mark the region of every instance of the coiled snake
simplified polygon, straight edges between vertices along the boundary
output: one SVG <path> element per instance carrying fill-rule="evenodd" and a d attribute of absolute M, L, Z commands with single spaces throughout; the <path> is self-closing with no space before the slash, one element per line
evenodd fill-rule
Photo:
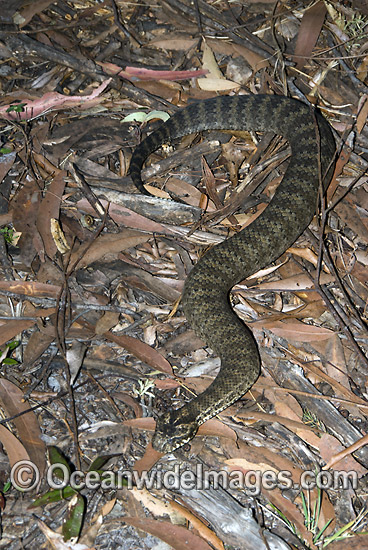
<path fill-rule="evenodd" d="M 162 452 L 173 451 L 194 437 L 200 425 L 232 404 L 248 391 L 258 378 L 260 371 L 260 359 L 256 343 L 251 332 L 234 313 L 229 302 L 229 292 L 235 284 L 273 262 L 290 247 L 310 223 L 316 210 L 319 185 L 322 176 L 326 187 L 331 179 L 335 142 L 329 125 L 322 115 L 300 101 L 280 96 L 257 95 L 251 96 L 218 97 L 195 103 L 175 114 L 141 143 L 135 150 L 130 163 L 130 172 L 133 182 L 142 193 L 149 194 L 142 185 L 141 174 L 142 166 L 147 157 L 161 145 L 184 135 L 210 129 L 244 131 L 273 131 L 287 139 L 291 148 L 291 159 L 283 179 L 269 205 L 253 223 L 230 238 L 209 250 L 191 271 L 186 281 L 182 301 L 186 317 L 195 331 L 221 358 L 221 369 L 212 384 L 201 394 L 177 410 L 169 410 L 158 418 L 152 443 L 154 448 Z"/>

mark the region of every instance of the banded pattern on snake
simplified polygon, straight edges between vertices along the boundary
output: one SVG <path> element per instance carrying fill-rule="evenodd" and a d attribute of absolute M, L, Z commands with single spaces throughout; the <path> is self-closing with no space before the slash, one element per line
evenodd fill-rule
<path fill-rule="evenodd" d="M 192 439 L 202 423 L 219 413 L 236 401 L 252 387 L 260 374 L 260 359 L 257 345 L 251 332 L 232 310 L 229 300 L 229 292 L 235 284 L 273 262 L 289 248 L 312 221 L 318 201 L 319 182 L 323 179 L 323 188 L 327 187 L 332 175 L 335 142 L 330 126 L 321 114 L 300 101 L 281 96 L 256 95 L 252 96 L 223 96 L 197 102 L 176 113 L 143 141 L 134 151 L 130 165 L 130 174 L 135 185 L 142 192 L 147 194 L 141 179 L 141 169 L 146 158 L 161 145 L 179 137 L 208 129 L 243 131 L 273 131 L 287 139 L 291 148 L 291 159 L 283 179 L 269 205 L 252 224 L 222 243 L 215 246 L 204 255 L 190 273 L 186 281 L 182 301 L 185 314 L 192 328 L 221 357 L 221 369 L 212 384 L 201 394 L 177 410 L 169 410 L 158 418 L 152 444 L 155 449 L 162 452 L 173 451 Z"/>

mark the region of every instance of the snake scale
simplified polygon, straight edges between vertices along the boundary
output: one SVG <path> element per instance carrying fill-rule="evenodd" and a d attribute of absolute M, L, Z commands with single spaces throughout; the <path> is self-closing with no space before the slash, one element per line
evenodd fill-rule
<path fill-rule="evenodd" d="M 173 451 L 192 439 L 200 425 L 232 404 L 250 389 L 260 374 L 260 358 L 255 340 L 251 332 L 232 310 L 229 300 L 229 292 L 235 284 L 275 261 L 290 247 L 310 223 L 317 208 L 319 183 L 323 174 L 324 190 L 330 181 L 335 150 L 335 141 L 329 124 L 319 112 L 297 100 L 281 96 L 259 95 L 244 96 L 223 96 L 197 102 L 179 111 L 146 138 L 134 151 L 130 165 L 130 174 L 135 185 L 142 192 L 147 194 L 141 179 L 141 169 L 148 156 L 160 146 L 182 136 L 205 130 L 272 131 L 286 138 L 291 146 L 291 159 L 283 179 L 268 206 L 252 224 L 230 238 L 210 249 L 199 261 L 191 271 L 186 281 L 182 301 L 185 314 L 193 330 L 221 357 L 221 368 L 213 383 L 202 393 L 177 410 L 169 410 L 158 418 L 152 442 L 154 449 L 163 452 Z"/>

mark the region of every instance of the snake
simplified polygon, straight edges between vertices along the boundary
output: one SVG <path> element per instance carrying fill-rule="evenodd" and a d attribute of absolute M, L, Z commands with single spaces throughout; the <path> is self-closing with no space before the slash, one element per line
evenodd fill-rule
<path fill-rule="evenodd" d="M 260 354 L 254 337 L 248 326 L 242 322 L 232 309 L 229 294 L 234 285 L 276 261 L 297 239 L 309 225 L 318 208 L 318 203 L 332 178 L 336 145 L 331 126 L 319 110 L 299 100 L 284 96 L 260 95 L 219 96 L 195 102 L 178 111 L 143 140 L 133 152 L 129 170 L 133 182 L 140 192 L 151 195 L 144 187 L 141 177 L 142 168 L 149 155 L 161 146 L 175 139 L 206 130 L 272 132 L 287 139 L 291 150 L 291 157 L 283 178 L 268 205 L 252 223 L 206 252 L 191 270 L 185 281 L 182 302 L 186 318 L 195 332 L 221 359 L 221 367 L 216 377 L 206 390 L 177 409 L 169 409 L 158 417 L 152 441 L 153 448 L 162 453 L 172 452 L 189 442 L 196 434 L 199 426 L 225 409 L 242 397 L 259 378 L 261 366 Z"/>

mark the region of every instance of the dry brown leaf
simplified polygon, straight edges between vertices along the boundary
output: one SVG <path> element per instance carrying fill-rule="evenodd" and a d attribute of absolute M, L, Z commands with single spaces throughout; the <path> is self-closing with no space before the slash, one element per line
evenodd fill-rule
<path fill-rule="evenodd" d="M 147 518 L 137 518 L 123 516 L 122 521 L 159 538 L 175 550 L 188 550 L 188 548 L 194 548 L 197 550 L 212 550 L 212 547 L 200 537 L 194 534 L 182 526 L 174 525 L 169 522 L 165 521 L 152 520 Z"/>
<path fill-rule="evenodd" d="M 347 388 L 338 381 L 332 371 L 332 376 L 330 376 L 323 371 L 320 367 L 312 362 L 309 362 L 308 365 L 303 366 L 309 371 L 309 378 L 313 372 L 318 381 L 322 380 L 331 385 L 335 392 L 336 396 L 342 396 L 344 400 L 344 406 L 349 409 L 350 412 L 358 417 L 364 418 L 358 405 L 360 404 L 366 407 L 366 401 L 353 394 L 350 388 Z M 313 347 L 317 349 L 320 353 L 324 353 L 327 341 L 325 342 L 313 342 Z M 323 352 L 321 351 L 323 346 Z"/>
<path fill-rule="evenodd" d="M 93 517 L 91 521 L 93 523 L 97 521 L 100 516 L 104 517 L 108 515 L 112 510 L 116 504 L 117 498 L 113 498 L 113 499 L 107 501 L 101 508 Z"/>
<path fill-rule="evenodd" d="M 44 443 L 41 438 L 41 432 L 36 415 L 32 410 L 14 419 L 13 422 L 17 430 L 19 439 L 26 449 L 31 461 L 37 466 L 41 476 L 46 466 L 46 461 L 45 454 L 46 448 Z M 3 409 L 7 417 L 12 417 L 29 409 L 30 407 L 27 401 L 24 400 L 23 393 L 17 386 L 5 378 L 0 378 L 0 401 Z"/>
<path fill-rule="evenodd" d="M 144 453 L 143 457 L 138 460 L 134 464 L 134 470 L 140 475 L 151 470 L 151 469 L 156 463 L 164 454 L 155 450 L 150 442 L 147 446 Z M 152 432 L 155 425 L 153 418 L 144 418 L 146 419 L 133 419 L 130 421 L 124 421 L 124 424 L 145 429 L 151 429 L 147 426 L 151 426 Z M 138 422 L 139 420 L 150 420 L 153 422 Z M 147 428 L 144 427 L 146 424 Z M 136 420 L 137 422 L 133 422 Z"/>
<path fill-rule="evenodd" d="M 150 491 L 145 488 L 138 488 L 134 487 L 130 490 L 130 494 L 140 503 L 146 508 L 156 517 L 169 516 L 172 523 L 175 524 L 184 524 L 184 517 L 180 509 L 176 510 L 174 504 L 176 503 L 169 501 L 160 499 L 151 494 Z"/>
<path fill-rule="evenodd" d="M 305 301 L 308 302 L 308 297 L 311 301 L 304 306 L 300 308 L 300 311 L 295 314 L 299 319 L 309 318 L 318 319 L 326 311 L 326 307 L 322 299 L 318 298 L 316 301 L 312 301 L 312 296 L 308 293 L 298 293 L 298 296 Z M 289 315 L 294 316 L 294 312 L 290 310 Z"/>
<path fill-rule="evenodd" d="M 37 252 L 42 259 L 44 256 L 44 249 L 42 239 L 37 228 L 36 223 L 41 202 L 41 193 L 36 181 L 30 177 L 23 184 L 9 205 L 12 212 L 14 228 L 22 234 L 18 242 L 20 248 L 23 261 L 29 266 Z"/>
<path fill-rule="evenodd" d="M 283 417 L 297 421 L 301 424 L 301 420 L 303 412 L 301 407 L 297 401 L 292 396 L 288 395 L 281 401 L 277 399 L 274 403 L 275 413 Z"/>
<path fill-rule="evenodd" d="M 293 254 L 306 260 L 316 267 L 318 263 L 318 257 L 316 253 L 314 251 L 309 248 L 305 247 L 301 248 L 302 247 L 291 247 L 286 251 L 289 253 Z M 324 270 L 327 271 L 327 267 L 324 267 Z"/>
<path fill-rule="evenodd" d="M 300 483 L 300 479 L 302 470 L 289 460 L 280 454 L 277 454 L 265 447 L 249 447 L 243 442 L 239 440 L 236 442 L 228 440 L 226 450 L 233 458 L 225 460 L 224 463 L 232 469 L 230 470 L 243 470 L 241 464 L 247 464 L 243 471 L 252 470 L 257 470 L 259 464 L 264 465 L 264 472 L 268 468 L 275 472 L 288 471 L 294 483 Z"/>
<path fill-rule="evenodd" d="M 257 411 L 253 411 L 245 414 L 239 413 L 233 415 L 236 419 L 239 419 L 247 425 L 250 425 L 260 420 L 272 423 L 273 422 L 277 422 L 285 426 L 296 433 L 300 433 L 300 431 L 313 432 L 314 430 L 313 428 L 302 423 L 301 421 L 297 420 L 290 419 L 286 416 L 282 416 L 279 414 L 273 414 L 265 413 Z M 253 387 L 252 392 L 253 394 Z"/>
<path fill-rule="evenodd" d="M 116 223 L 124 225 L 127 228 L 146 231 L 146 232 L 164 234 L 172 234 L 173 232 L 168 228 L 163 225 L 134 212 L 134 211 L 119 205 L 114 204 L 110 204 L 105 200 L 101 199 L 100 202 L 106 209 L 109 205 L 109 214 Z M 82 199 L 77 202 L 77 207 L 85 212 L 93 215 L 95 212 L 86 199 Z M 152 190 L 156 188 L 151 188 Z"/>
<path fill-rule="evenodd" d="M 135 82 L 139 79 L 142 81 L 164 81 L 166 80 L 169 85 L 173 81 L 186 80 L 204 75 L 206 71 L 197 69 L 189 70 L 172 70 L 150 69 L 141 67 L 127 66 L 123 69 L 119 66 L 112 63 L 96 61 L 97 63 L 103 67 L 108 74 L 118 75 L 122 77 Z"/>
<path fill-rule="evenodd" d="M 327 9 L 323 1 L 321 0 L 314 4 L 304 12 L 302 19 L 294 52 L 294 58 L 296 62 L 296 68 L 301 70 L 308 61 L 316 44 L 324 22 L 327 11 Z"/>
<path fill-rule="evenodd" d="M 197 188 L 190 184 L 175 177 L 170 177 L 167 181 L 165 185 L 165 189 L 173 193 L 184 200 L 186 204 L 194 206 L 198 206 L 203 194 Z M 211 211 L 209 212 L 215 211 L 215 207 L 212 201 L 208 201 L 206 212 Z M 166 199 L 170 196 L 167 194 Z"/>
<path fill-rule="evenodd" d="M 284 424 L 299 437 L 307 443 L 315 448 L 319 449 L 319 443 L 320 439 L 318 435 L 308 426 L 303 424 L 300 419 L 301 417 L 294 413 L 295 408 L 298 408 L 302 414 L 301 408 L 298 402 L 292 398 L 294 400 L 293 409 L 289 406 L 285 406 L 283 402 L 278 401 L 275 405 L 275 409 L 277 413 L 292 419 L 298 420 L 298 424 L 296 426 Z M 292 396 L 285 396 L 290 398 Z"/>
<path fill-rule="evenodd" d="M 202 538 L 208 541 L 214 549 L 220 550 L 224 550 L 224 546 L 223 543 L 215 533 L 196 516 L 188 510 L 181 505 L 175 501 L 171 501 L 172 508 L 178 512 L 190 522 L 195 530 L 200 534 Z"/>
<path fill-rule="evenodd" d="M 335 437 L 330 434 L 324 433 L 320 439 L 319 447 L 320 455 L 327 464 L 335 455 L 346 449 L 341 444 Z M 357 462 L 351 454 L 349 454 L 337 463 L 335 469 L 339 471 L 343 471 L 347 472 L 352 471 L 356 472 L 359 477 L 367 474 L 367 469 Z"/>
<path fill-rule="evenodd" d="M 155 382 L 155 387 L 161 390 L 169 390 L 174 389 L 180 386 L 181 384 L 176 380 L 171 378 L 168 378 L 164 379 L 156 379 Z"/>
<path fill-rule="evenodd" d="M 357 68 L 357 72 L 356 75 L 363 83 L 366 79 L 368 74 L 368 56 L 365 56 L 361 61 L 361 62 Z M 368 3 L 367 5 L 367 10 L 368 8 Z"/>
<path fill-rule="evenodd" d="M 14 212 L 10 211 L 4 214 L 0 214 L 0 226 L 3 227 L 7 225 L 12 223 L 13 217 L 13 213 Z"/>
<path fill-rule="evenodd" d="M 167 374 L 172 374 L 172 368 L 170 364 L 159 352 L 143 342 L 135 338 L 129 336 L 113 334 L 110 330 L 109 332 L 104 333 L 104 337 L 122 347 L 139 359 L 156 369 Z"/>
<path fill-rule="evenodd" d="M 56 246 L 52 235 L 50 223 L 51 218 L 55 219 L 59 219 L 59 211 L 63 194 L 65 187 L 65 180 L 66 172 L 58 170 L 55 166 L 54 170 L 56 174 L 48 187 L 44 198 L 42 199 L 36 221 L 37 228 L 42 238 L 47 255 L 52 259 L 56 252 Z"/>
<path fill-rule="evenodd" d="M 35 330 L 31 335 L 25 348 L 23 358 L 23 363 L 30 365 L 36 361 L 48 348 L 55 338 L 55 336 L 51 336 L 46 334 L 39 330 Z M 55 308 L 53 308 L 53 312 L 55 312 Z"/>
<path fill-rule="evenodd" d="M 306 443 L 310 446 L 316 448 L 314 449 L 319 449 L 320 447 L 320 437 L 316 434 L 306 429 L 295 429 L 295 434 Z"/>
<path fill-rule="evenodd" d="M 362 300 L 367 300 L 367 293 L 363 291 L 365 291 L 367 279 L 367 269 L 366 258 L 364 258 L 366 252 L 358 252 L 357 256 L 360 256 L 359 261 L 354 263 L 352 270 L 350 272 L 350 276 L 351 276 L 362 284 L 360 287 L 361 296 L 360 296 Z M 337 265 L 341 264 L 337 259 Z M 360 263 L 360 259 L 365 260 Z M 343 271 L 346 271 L 345 266 Z M 368 231 L 368 226 L 367 229 Z"/>
<path fill-rule="evenodd" d="M 9 341 L 13 339 L 19 334 L 23 331 L 28 329 L 34 325 L 37 321 L 29 320 L 18 320 L 0 321 L 0 345 L 2 345 Z"/>
<path fill-rule="evenodd" d="M 140 81 L 138 80 L 134 83 L 136 88 L 137 87 L 147 91 L 154 94 L 175 104 L 179 101 L 181 96 L 182 86 L 178 82 L 172 81 L 163 80 L 155 81 Z"/>
<path fill-rule="evenodd" d="M 207 38 L 207 42 L 208 44 L 214 52 L 223 55 L 235 57 L 242 56 L 255 72 L 261 69 L 269 66 L 268 60 L 264 58 L 260 55 L 251 51 L 251 50 L 245 47 L 244 45 L 232 43 L 228 41 L 221 40 L 214 38 Z"/>
<path fill-rule="evenodd" d="M 57 298 L 60 292 L 60 286 L 37 282 L 38 281 L 24 281 L 20 280 L 16 281 L 10 281 L 0 280 L 0 290 L 4 290 L 12 292 L 18 294 L 24 294 L 28 296 L 46 297 L 53 298 Z"/>
<path fill-rule="evenodd" d="M 271 290 L 288 291 L 302 291 L 308 289 L 314 288 L 313 273 L 311 277 L 303 273 L 299 273 L 289 277 L 287 277 L 280 280 L 259 283 L 251 287 L 254 288 Z M 319 280 L 321 284 L 327 284 L 333 282 L 333 276 L 325 273 L 321 273 Z"/>
<path fill-rule="evenodd" d="M 156 426 L 155 420 L 151 417 L 140 417 L 142 418 L 137 418 L 125 420 L 123 422 L 124 425 L 132 427 L 150 431 L 154 431 L 155 429 L 155 424 Z"/>
<path fill-rule="evenodd" d="M 115 505 L 116 499 L 112 499 L 114 500 L 109 501 L 102 507 L 101 512 L 98 516 L 92 519 L 91 525 L 85 525 L 82 532 L 84 534 L 80 537 L 79 542 L 80 544 L 84 544 L 90 547 L 94 542 L 103 522 L 103 517 L 109 513 Z"/>
<path fill-rule="evenodd" d="M 335 333 L 329 329 L 312 325 L 308 325 L 297 320 L 292 320 L 286 319 L 283 321 L 257 321 L 252 324 L 252 328 L 270 330 L 276 335 L 290 340 L 294 340 L 300 342 L 310 342 L 330 339 Z"/>
<path fill-rule="evenodd" d="M 348 162 L 350 158 L 351 150 L 350 148 L 346 146 L 341 151 L 339 155 L 336 160 L 334 173 L 331 181 L 327 191 L 327 202 L 329 203 L 334 196 L 336 191 L 339 187 L 339 181 L 338 177 L 342 172 L 344 167 Z"/>
<path fill-rule="evenodd" d="M 0 440 L 5 450 L 9 460 L 11 468 L 16 463 L 23 460 L 31 460 L 25 448 L 15 435 L 6 428 L 0 424 Z"/>
<path fill-rule="evenodd" d="M 341 202 L 335 207 L 335 211 L 338 215 L 351 231 L 355 232 L 359 237 L 359 239 L 363 241 L 368 244 L 368 240 L 367 229 L 362 218 L 360 217 L 359 212 L 354 205 L 350 205 L 347 198 L 344 202 Z"/>
<path fill-rule="evenodd" d="M 109 254 L 114 254 L 148 241 L 151 237 L 149 234 L 145 234 L 141 232 L 129 229 L 125 229 L 115 234 L 102 234 L 97 237 L 92 244 L 86 243 L 82 244 L 72 255 L 70 261 L 73 266 L 78 260 L 77 268 L 79 269 L 85 267 Z"/>
<path fill-rule="evenodd" d="M 113 399 L 121 401 L 133 410 L 135 418 L 141 418 L 142 416 L 143 410 L 141 404 L 128 393 L 124 392 L 114 391 L 110 394 Z"/>
<path fill-rule="evenodd" d="M 304 517 L 295 504 L 283 497 L 281 491 L 277 488 L 271 491 L 264 488 L 262 488 L 262 494 L 287 517 L 289 521 L 293 522 L 298 530 L 302 535 L 304 539 L 312 542 L 312 534 L 307 531 L 304 524 Z M 260 471 L 256 461 L 251 471 Z M 239 467 L 234 460 L 233 464 L 234 470 L 238 470 Z M 270 471 L 269 467 L 266 471 Z"/>
<path fill-rule="evenodd" d="M 223 91 L 237 90 L 242 86 L 239 84 L 223 78 L 200 78 L 196 81 L 201 90 L 212 91 L 218 92 Z"/>
<path fill-rule="evenodd" d="M 177 33 L 170 34 L 164 38 L 154 39 L 145 43 L 149 46 L 154 47 L 158 49 L 178 51 L 186 51 L 192 48 L 197 44 L 198 40 L 195 38 L 193 38 L 189 35 Z"/>
<path fill-rule="evenodd" d="M 328 375 L 335 381 L 346 388 L 350 394 L 351 389 L 350 388 L 349 375 L 347 371 L 347 367 L 344 353 L 344 349 L 340 337 L 335 333 L 326 343 L 325 357 L 326 361 L 325 366 Z"/>
<path fill-rule="evenodd" d="M 235 431 L 231 428 L 215 418 L 212 418 L 200 426 L 197 435 L 202 436 L 216 436 L 221 437 L 235 441 L 237 440 L 237 435 Z"/>
<path fill-rule="evenodd" d="M 368 96 L 366 93 L 360 100 L 358 108 L 358 113 L 356 123 L 356 127 L 359 134 L 360 134 L 363 128 L 367 122 L 368 116 Z"/>
<path fill-rule="evenodd" d="M 100 335 L 116 326 L 118 324 L 120 315 L 118 312 L 111 312 L 107 311 L 103 313 L 103 314 L 98 320 L 95 326 L 95 330 L 97 335 L 99 334 Z"/>
<path fill-rule="evenodd" d="M 210 79 L 225 79 L 218 65 L 215 57 L 212 50 L 208 45 L 206 41 L 203 42 L 202 68 L 208 71 L 208 75 L 207 74 L 205 78 L 207 79 L 207 75 Z M 202 78 L 198 80 L 203 80 Z"/>
<path fill-rule="evenodd" d="M 278 473 L 279 470 L 268 463 L 258 459 L 254 460 L 250 460 L 247 458 L 237 458 L 235 459 L 228 459 L 224 461 L 227 465 L 232 467 L 232 471 L 234 471 L 234 467 L 244 472 L 253 471 L 257 470 L 263 473 L 269 471 L 273 472 Z"/>

